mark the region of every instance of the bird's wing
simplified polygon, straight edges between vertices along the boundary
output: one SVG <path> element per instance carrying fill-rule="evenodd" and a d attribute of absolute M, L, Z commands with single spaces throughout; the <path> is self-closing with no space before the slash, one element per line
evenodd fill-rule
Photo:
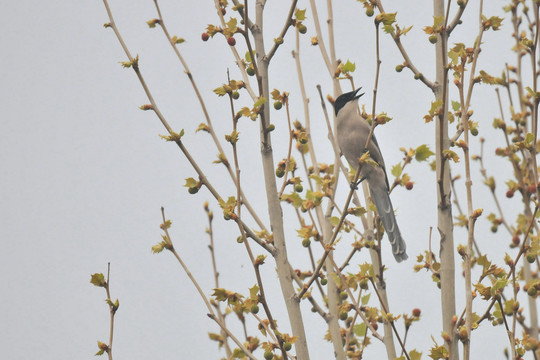
<path fill-rule="evenodd" d="M 390 189 L 387 174 L 383 157 L 375 135 L 373 134 L 370 144 L 368 145 L 368 149 L 370 153 L 370 157 L 381 167 L 384 172 L 387 189 Z M 367 121 L 363 119 L 360 121 L 366 121 L 367 124 Z"/>

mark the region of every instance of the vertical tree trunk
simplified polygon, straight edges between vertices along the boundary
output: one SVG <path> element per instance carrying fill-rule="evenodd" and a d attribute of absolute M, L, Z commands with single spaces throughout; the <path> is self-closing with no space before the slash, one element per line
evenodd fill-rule
<path fill-rule="evenodd" d="M 268 104 L 269 97 L 268 70 L 268 61 L 265 55 L 264 41 L 262 37 L 264 1 L 256 1 L 256 26 L 259 31 L 253 31 L 257 58 L 259 88 L 268 102 L 263 106 L 260 135 L 261 139 L 261 151 L 263 170 L 270 222 L 276 251 L 274 257 L 279 280 L 287 311 L 293 335 L 298 337 L 295 343 L 296 356 L 298 360 L 309 360 L 309 354 L 303 321 L 300 306 L 300 300 L 296 295 L 292 282 L 292 277 L 288 260 L 285 240 L 282 209 L 278 194 L 275 176 L 273 153 L 270 135 L 266 129 L 269 125 L 270 111 Z"/>
<path fill-rule="evenodd" d="M 261 151 L 264 176 L 270 222 L 273 233 L 274 245 L 276 249 L 275 258 L 276 266 L 282 293 L 284 298 L 293 335 L 297 336 L 298 340 L 295 343 L 296 355 L 299 360 L 308 360 L 309 356 L 303 321 L 300 306 L 300 302 L 296 295 L 292 282 L 285 241 L 282 211 L 277 188 L 274 171 L 273 151 L 268 133 L 265 129 L 268 125 L 269 113 L 269 107 L 266 103 L 264 106 L 264 118 L 261 122 Z M 269 98 L 268 83 L 268 68 L 264 61 L 259 61 L 259 72 L 263 80 L 263 96 L 267 99 Z"/>
<path fill-rule="evenodd" d="M 444 158 L 444 150 L 449 150 L 448 123 L 448 83 L 446 67 L 447 61 L 447 36 L 444 30 L 439 37 L 436 47 L 436 86 L 434 92 L 436 99 L 443 102 L 441 113 L 436 122 L 436 168 L 437 186 L 438 228 L 440 236 L 440 258 L 441 264 L 440 273 L 442 316 L 443 331 L 451 337 L 451 343 L 447 345 L 450 355 L 449 359 L 459 359 L 458 346 L 452 319 L 456 312 L 455 299 L 455 269 L 452 213 L 449 164 Z M 444 16 L 444 0 L 434 0 L 434 17 Z"/>

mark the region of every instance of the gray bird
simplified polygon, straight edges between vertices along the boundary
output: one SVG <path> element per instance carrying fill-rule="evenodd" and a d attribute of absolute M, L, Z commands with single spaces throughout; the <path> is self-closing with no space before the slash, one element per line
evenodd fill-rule
<path fill-rule="evenodd" d="M 402 237 L 395 217 L 393 207 L 389 195 L 389 186 L 383 157 L 374 135 L 368 145 L 368 149 L 371 159 L 379 165 L 375 166 L 364 163 L 360 170 L 361 180 L 367 180 L 371 191 L 372 197 L 392 247 L 392 251 L 396 261 L 400 262 L 407 259 L 406 245 Z M 360 114 L 358 108 L 358 100 L 363 94 L 356 95 L 361 88 L 354 91 L 342 94 L 336 100 L 334 104 L 335 113 L 337 118 L 337 140 L 342 153 L 353 168 L 358 169 L 359 163 L 358 159 L 364 154 L 367 140 L 370 130 L 370 124 Z"/>

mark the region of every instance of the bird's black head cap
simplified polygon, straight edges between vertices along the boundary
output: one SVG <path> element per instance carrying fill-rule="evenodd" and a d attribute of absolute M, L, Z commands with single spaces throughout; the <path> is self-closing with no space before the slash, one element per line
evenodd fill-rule
<path fill-rule="evenodd" d="M 341 109 L 349 102 L 357 99 L 363 95 L 365 94 L 363 93 L 358 95 L 356 94 L 360 91 L 361 87 L 355 90 L 341 95 L 335 100 L 334 104 L 335 114 L 337 115 L 340 109 Z"/>

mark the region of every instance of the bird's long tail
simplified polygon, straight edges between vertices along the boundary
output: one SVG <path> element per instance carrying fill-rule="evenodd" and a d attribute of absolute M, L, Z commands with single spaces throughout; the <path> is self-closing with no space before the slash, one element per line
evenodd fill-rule
<path fill-rule="evenodd" d="M 380 186 L 372 186 L 371 189 L 373 199 L 386 232 L 392 247 L 393 254 L 397 262 L 401 262 L 409 257 L 406 253 L 406 245 L 401 235 L 394 213 L 393 207 L 388 193 L 386 189 Z"/>

